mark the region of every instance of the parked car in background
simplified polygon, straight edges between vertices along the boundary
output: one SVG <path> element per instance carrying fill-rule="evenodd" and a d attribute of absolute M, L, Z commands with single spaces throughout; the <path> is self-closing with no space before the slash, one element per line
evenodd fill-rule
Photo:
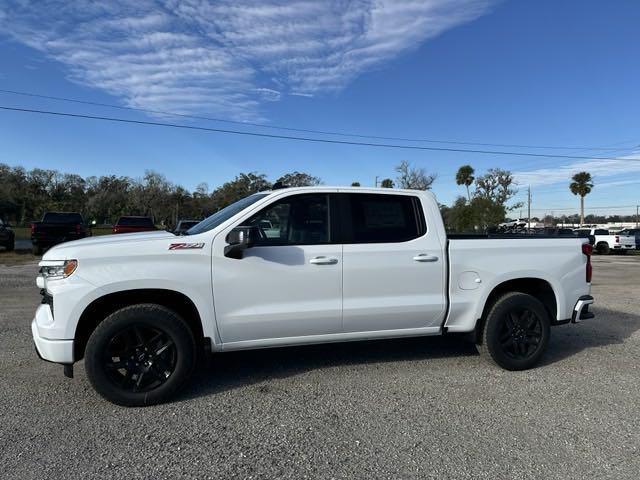
<path fill-rule="evenodd" d="M 196 225 L 201 221 L 198 220 L 180 220 L 177 225 L 173 232 L 174 233 L 178 235 L 184 234 L 184 233 L 192 227 Z"/>
<path fill-rule="evenodd" d="M 257 193 L 227 206 L 178 237 L 169 232 L 150 232 L 124 238 L 95 238 L 63 245 L 48 251 L 41 263 L 37 283 L 43 297 L 31 326 L 38 354 L 46 360 L 64 364 L 65 375 L 73 376 L 73 364 L 83 358 L 89 382 L 104 398 L 121 405 L 148 405 L 164 401 L 180 389 L 191 374 L 200 351 L 220 352 L 292 345 L 470 332 L 487 359 L 508 370 L 522 370 L 536 365 L 548 346 L 551 326 L 591 319 L 591 246 L 584 238 L 516 235 L 447 235 L 434 194 L 416 190 L 319 187 L 282 189 Z"/>
<path fill-rule="evenodd" d="M 31 223 L 31 237 L 33 253 L 37 255 L 42 254 L 43 250 L 58 244 L 68 241 L 81 239 L 89 235 L 90 233 L 84 222 L 83 218 L 80 213 L 72 212 L 46 212 L 43 216 L 41 221 Z"/>
<path fill-rule="evenodd" d="M 620 232 L 620 235 L 629 236 L 633 236 L 635 239 L 635 248 L 639 250 L 640 250 L 640 228 L 632 228 L 630 229 L 625 229 Z"/>
<path fill-rule="evenodd" d="M 636 248 L 636 241 L 634 237 L 629 235 L 623 235 L 620 233 L 612 233 L 606 229 L 601 229 L 595 228 L 590 230 L 590 234 L 594 236 L 595 240 L 594 247 L 595 251 L 600 254 L 608 254 L 615 251 L 625 253 Z"/>
<path fill-rule="evenodd" d="M 152 218 L 141 216 L 121 216 L 112 228 L 112 234 L 145 232 L 157 230 Z"/>
<path fill-rule="evenodd" d="M 15 244 L 15 235 L 9 224 L 3 222 L 0 218 L 0 246 L 5 248 L 8 252 L 14 250 Z"/>

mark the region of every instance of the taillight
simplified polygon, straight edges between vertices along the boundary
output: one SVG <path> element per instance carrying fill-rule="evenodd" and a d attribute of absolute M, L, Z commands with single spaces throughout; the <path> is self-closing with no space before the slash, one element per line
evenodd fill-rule
<path fill-rule="evenodd" d="M 592 279 L 592 270 L 591 257 L 593 249 L 592 245 L 588 243 L 582 243 L 582 253 L 587 256 L 586 271 L 586 283 L 590 283 Z"/>
<path fill-rule="evenodd" d="M 76 233 L 79 234 L 81 233 L 81 226 L 82 225 L 78 224 L 76 226 Z"/>
<path fill-rule="evenodd" d="M 30 225 L 31 229 L 31 234 L 34 234 L 36 229 L 35 223 L 34 225 L 33 223 Z"/>
<path fill-rule="evenodd" d="M 620 237 L 616 235 L 615 238 L 615 243 L 619 243 L 619 239 Z"/>

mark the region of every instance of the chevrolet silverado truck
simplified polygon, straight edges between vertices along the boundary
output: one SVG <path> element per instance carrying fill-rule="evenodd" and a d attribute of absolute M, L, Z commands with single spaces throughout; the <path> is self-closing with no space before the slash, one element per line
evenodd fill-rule
<path fill-rule="evenodd" d="M 614 252 L 619 252 L 625 254 L 629 251 L 636 249 L 635 237 L 631 235 L 621 232 L 612 232 L 606 229 L 594 228 L 589 229 L 580 229 L 576 230 L 576 233 L 589 235 L 594 239 L 593 242 L 594 248 L 597 253 L 605 255 Z"/>
<path fill-rule="evenodd" d="M 37 282 L 43 297 L 31 326 L 38 356 L 64 365 L 65 376 L 73 377 L 73 364 L 84 358 L 85 373 L 95 390 L 109 401 L 126 406 L 142 406 L 166 401 L 185 384 L 201 354 L 219 355 L 224 352 L 271 347 L 470 332 L 483 355 L 502 368 L 521 371 L 537 364 L 548 345 L 551 326 L 590 318 L 591 249 L 586 239 L 572 237 L 447 235 L 435 197 L 430 192 L 390 189 L 303 187 L 256 193 L 225 207 L 179 236 L 163 231 L 94 237 L 58 245 L 43 255 Z"/>
<path fill-rule="evenodd" d="M 38 255 L 42 254 L 43 250 L 50 247 L 63 242 L 80 239 L 85 237 L 90 233 L 85 225 L 81 214 L 73 212 L 46 212 L 43 216 L 41 221 L 31 223 L 31 233 L 32 249 L 34 254 Z"/>

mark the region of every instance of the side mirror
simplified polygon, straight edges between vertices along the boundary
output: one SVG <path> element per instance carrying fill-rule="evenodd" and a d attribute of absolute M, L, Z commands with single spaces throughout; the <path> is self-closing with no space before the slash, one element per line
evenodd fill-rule
<path fill-rule="evenodd" d="M 248 248 L 250 248 L 254 245 L 255 233 L 255 227 L 245 227 L 241 226 L 233 229 L 227 236 L 226 240 L 228 244 L 224 250 L 224 255 L 229 258 L 241 259 L 243 255 L 243 251 Z"/>

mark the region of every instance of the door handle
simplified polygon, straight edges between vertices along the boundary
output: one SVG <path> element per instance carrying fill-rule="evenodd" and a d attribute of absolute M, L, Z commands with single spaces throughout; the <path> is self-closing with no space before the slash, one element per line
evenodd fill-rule
<path fill-rule="evenodd" d="M 338 263 L 338 259 L 333 257 L 318 256 L 313 258 L 312 258 L 309 263 L 311 264 L 318 265 L 333 265 Z"/>
<path fill-rule="evenodd" d="M 438 257 L 433 255 L 425 254 L 417 254 L 419 255 L 413 257 L 413 260 L 419 262 L 434 262 L 438 260 Z"/>

